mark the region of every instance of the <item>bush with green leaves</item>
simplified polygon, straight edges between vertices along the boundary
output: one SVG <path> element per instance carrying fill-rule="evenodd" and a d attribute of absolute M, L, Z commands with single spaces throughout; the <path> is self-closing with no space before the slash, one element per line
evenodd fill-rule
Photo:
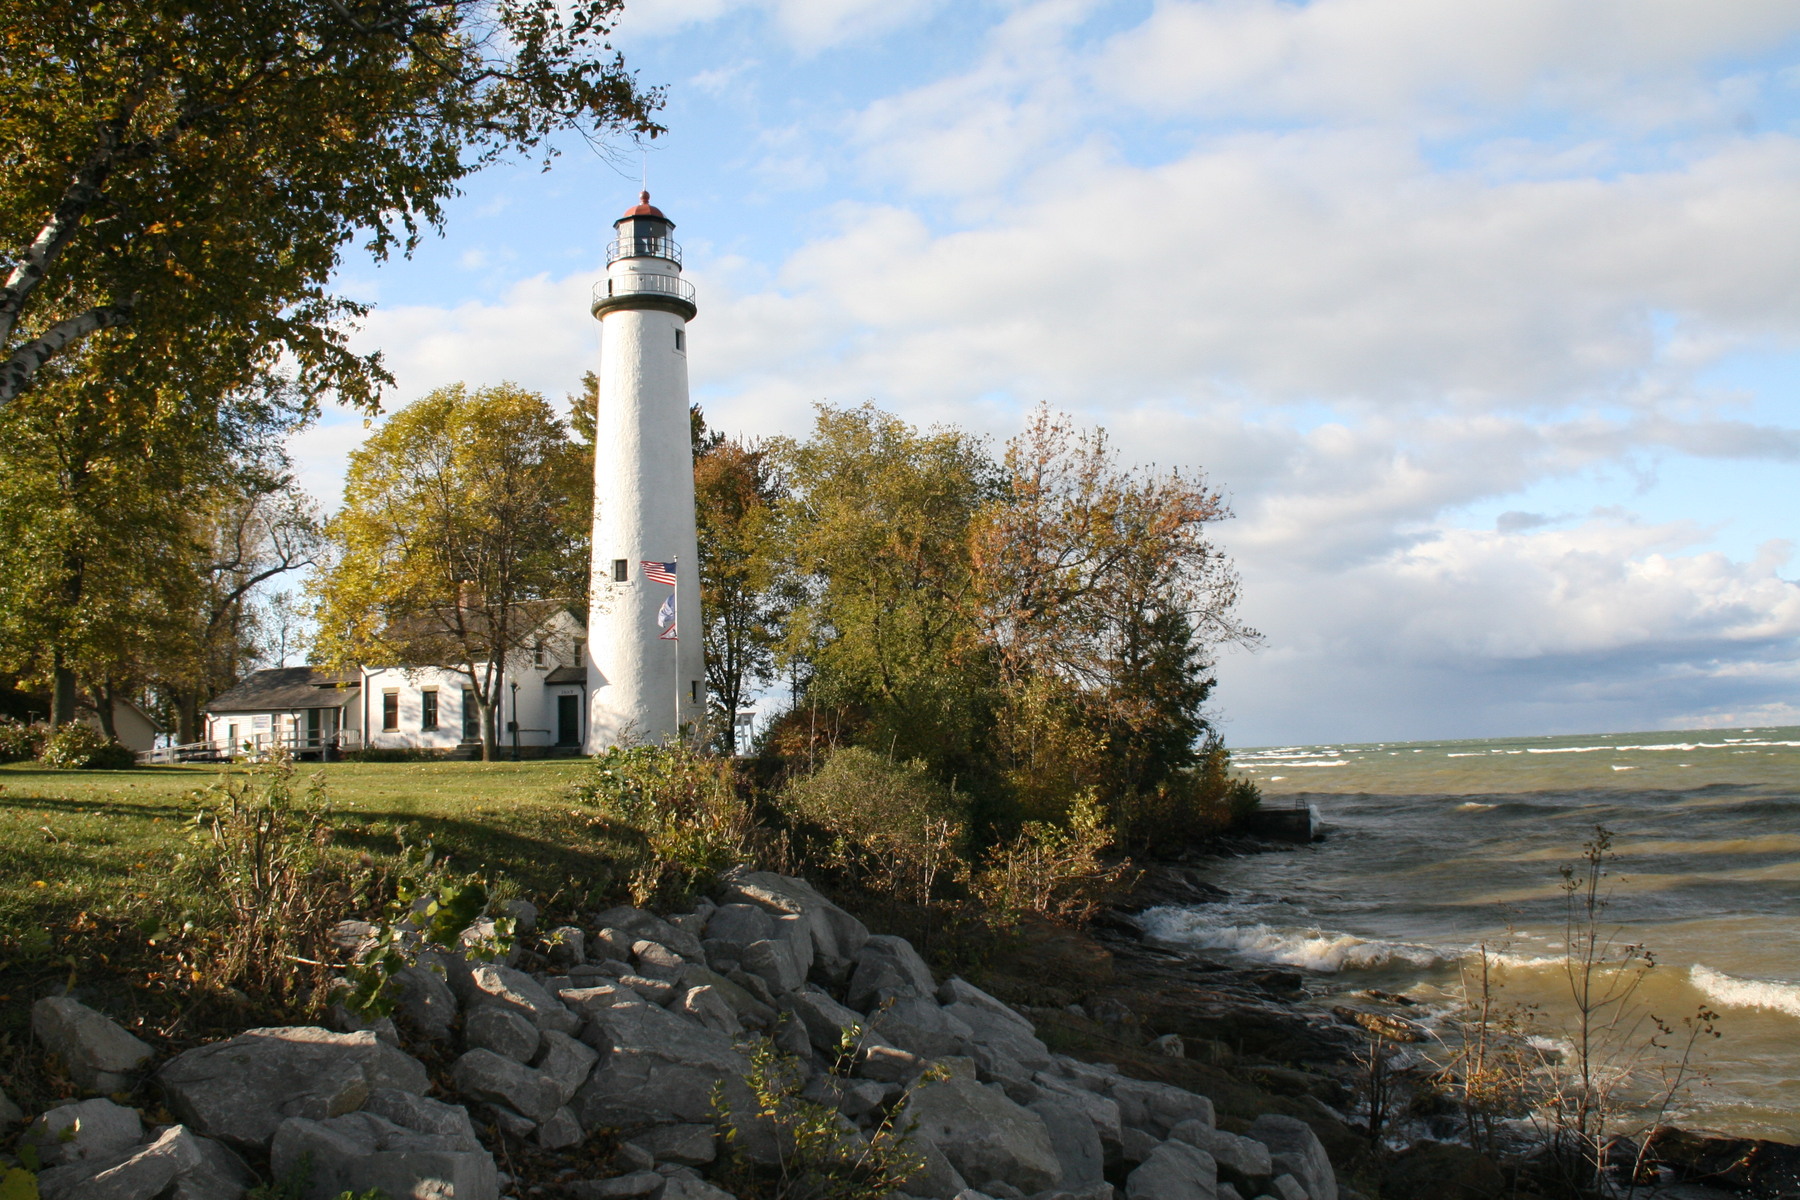
<path fill-rule="evenodd" d="M 680 746 L 614 746 L 595 758 L 585 775 L 570 788 L 573 800 L 591 807 L 619 838 L 632 860 L 622 864 L 632 902 L 679 904 L 710 884 L 720 871 L 745 859 L 752 827 L 749 809 L 740 796 L 732 760 Z"/>
<path fill-rule="evenodd" d="M 40 722 L 27 724 L 5 717 L 0 717 L 0 763 L 31 761 L 36 759 L 50 730 L 48 725 Z"/>
<path fill-rule="evenodd" d="M 101 730 L 83 722 L 73 721 L 54 729 L 43 740 L 36 759 L 40 764 L 51 769 L 81 769 L 114 770 L 133 767 L 137 761 L 133 752 L 110 738 Z"/>
<path fill-rule="evenodd" d="M 743 1080 L 751 1100 L 747 1111 L 732 1111 L 722 1087 L 715 1090 L 713 1103 L 726 1148 L 717 1181 L 741 1200 L 879 1200 L 895 1193 L 925 1166 L 923 1157 L 910 1147 L 912 1129 L 898 1123 L 907 1095 L 892 1101 L 881 1118 L 865 1133 L 847 1125 L 836 1109 L 801 1095 L 808 1075 L 797 1058 L 781 1053 L 770 1039 L 758 1039 L 749 1049 L 750 1067 Z M 846 1029 L 833 1074 L 848 1074 L 860 1031 Z M 745 1152 L 744 1143 L 752 1137 L 760 1144 L 755 1156 Z"/>
<path fill-rule="evenodd" d="M 792 779 L 779 796 L 778 805 L 808 841 L 809 861 L 836 871 L 857 886 L 920 904 L 929 904 L 940 879 L 957 875 L 966 834 L 962 815 L 967 799 L 933 779 L 923 762 L 897 762 L 856 745 L 836 748 L 813 773 Z"/>

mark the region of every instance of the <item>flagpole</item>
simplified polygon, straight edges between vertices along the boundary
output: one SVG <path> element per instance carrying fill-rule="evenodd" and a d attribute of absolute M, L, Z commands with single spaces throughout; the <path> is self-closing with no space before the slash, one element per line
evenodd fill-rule
<path fill-rule="evenodd" d="M 679 631 L 680 618 L 679 609 L 679 556 L 673 559 L 676 582 L 673 586 L 674 616 L 672 627 L 675 636 L 672 640 L 674 696 L 675 737 L 678 746 L 681 740 L 680 702 L 679 698 L 680 686 Z"/>

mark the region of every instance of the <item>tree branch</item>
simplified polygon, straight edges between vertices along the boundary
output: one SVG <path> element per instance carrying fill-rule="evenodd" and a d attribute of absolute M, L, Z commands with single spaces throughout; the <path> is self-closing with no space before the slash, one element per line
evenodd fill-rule
<path fill-rule="evenodd" d="M 19 347 L 0 366 L 0 406 L 8 403 L 27 387 L 41 367 L 75 341 L 98 331 L 123 325 L 129 322 L 137 299 L 135 295 L 121 304 L 101 306 L 54 324 L 40 337 Z"/>

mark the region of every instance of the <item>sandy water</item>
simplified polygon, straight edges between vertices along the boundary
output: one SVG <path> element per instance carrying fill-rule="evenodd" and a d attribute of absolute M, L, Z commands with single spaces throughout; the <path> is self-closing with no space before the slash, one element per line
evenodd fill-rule
<path fill-rule="evenodd" d="M 1655 1014 L 1676 1023 L 1705 1004 L 1719 1014 L 1723 1038 L 1710 1043 L 1704 1064 L 1709 1079 L 1671 1115 L 1687 1127 L 1800 1142 L 1800 727 L 1447 742 L 1265 748 L 1236 752 L 1234 762 L 1264 788 L 1267 804 L 1310 803 L 1321 813 L 1329 837 L 1311 848 L 1223 861 L 1213 877 L 1233 898 L 1215 906 L 1153 909 L 1142 918 L 1148 933 L 1229 960 L 1303 967 L 1319 1007 L 1372 987 L 1410 995 L 1430 1014 L 1445 1011 L 1474 948 L 1482 944 L 1505 951 L 1504 996 L 1544 1007 L 1544 1035 L 1555 1037 L 1568 990 L 1560 962 L 1564 908 L 1558 867 L 1575 860 L 1597 824 L 1616 836 L 1609 923 L 1653 950 L 1658 961 L 1641 994 Z"/>

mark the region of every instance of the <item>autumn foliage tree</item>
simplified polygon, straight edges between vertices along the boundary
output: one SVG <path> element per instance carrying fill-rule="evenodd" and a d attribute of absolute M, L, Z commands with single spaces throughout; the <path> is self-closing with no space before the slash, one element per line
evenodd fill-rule
<path fill-rule="evenodd" d="M 315 581 L 318 656 L 332 664 L 455 665 L 466 675 L 478 707 L 484 760 L 494 757 L 496 711 L 508 657 L 523 649 L 542 621 L 531 619 L 530 601 L 561 602 L 579 610 L 586 580 L 592 480 L 584 452 L 543 396 L 508 384 L 471 390 L 460 384 L 438 389 L 393 414 L 351 457 L 342 509 L 326 524 L 331 560 Z"/>
<path fill-rule="evenodd" d="M 654 134 L 658 93 L 641 90 L 607 42 L 621 0 L 138 0 L 113 4 L 11 0 L 0 13 L 0 228 L 0 405 L 24 393 L 47 364 L 112 331 L 131 330 L 135 357 L 173 378 L 223 372 L 227 391 L 283 361 L 309 395 L 330 387 L 350 401 L 371 405 L 387 377 L 377 357 L 349 349 L 346 323 L 364 307 L 329 291 L 345 246 L 359 236 L 376 257 L 410 249 L 424 228 L 439 225 L 460 181 L 499 155 L 543 150 L 560 131 L 600 138 L 620 132 Z"/>
<path fill-rule="evenodd" d="M 776 586 L 776 562 L 768 552 L 775 518 L 785 493 L 784 482 L 768 450 L 733 438 L 703 439 L 695 461 L 696 512 L 708 688 L 726 750 L 736 750 L 735 716 L 756 685 L 769 679 L 774 671 L 774 652 L 785 613 L 781 588 Z"/>

